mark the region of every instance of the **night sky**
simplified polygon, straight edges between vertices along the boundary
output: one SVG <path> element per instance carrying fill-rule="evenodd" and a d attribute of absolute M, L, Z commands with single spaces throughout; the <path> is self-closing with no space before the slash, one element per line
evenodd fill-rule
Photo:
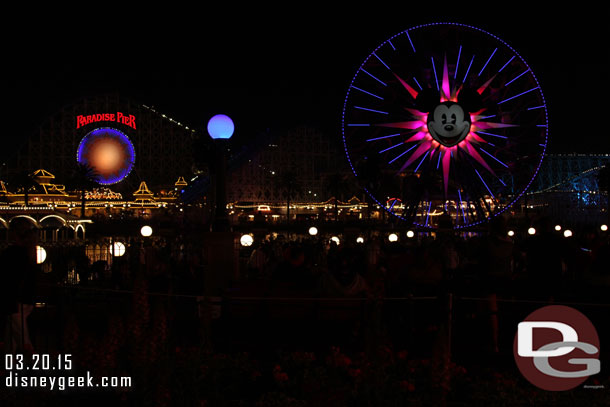
<path fill-rule="evenodd" d="M 372 50 L 392 35 L 416 25 L 440 21 L 451 21 L 473 25 L 497 35 L 514 48 L 530 65 L 542 86 L 549 110 L 551 152 L 609 152 L 606 98 L 608 92 L 607 17 L 600 11 L 565 9 L 554 14 L 506 3 L 506 9 L 486 12 L 490 5 L 471 12 L 463 6 L 436 10 L 417 10 L 404 6 L 399 11 L 387 3 L 376 3 L 374 7 L 330 13 L 325 10 L 301 9 L 305 4 L 295 4 L 294 9 L 244 11 L 236 17 L 227 10 L 204 14 L 190 10 L 171 11 L 157 10 L 151 18 L 145 13 L 109 13 L 103 17 L 84 14 L 78 18 L 29 18 L 19 24 L 2 28 L 4 71 L 2 78 L 4 123 L 2 159 L 6 159 L 49 115 L 84 96 L 116 91 L 135 101 L 148 105 L 193 128 L 203 129 L 209 117 L 217 113 L 228 113 L 236 122 L 236 138 L 248 137 L 268 128 L 280 130 L 302 124 L 318 126 L 330 137 L 340 137 L 341 110 L 348 86 L 357 69 Z"/>

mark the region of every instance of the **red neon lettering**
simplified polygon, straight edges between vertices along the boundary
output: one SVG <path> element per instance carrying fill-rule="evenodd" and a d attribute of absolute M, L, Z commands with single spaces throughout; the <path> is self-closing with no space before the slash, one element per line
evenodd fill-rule
<path fill-rule="evenodd" d="M 134 115 L 125 116 L 122 112 L 117 112 L 116 115 L 112 113 L 95 114 L 83 116 L 84 115 L 77 115 L 77 128 L 96 122 L 103 121 L 115 121 L 133 128 L 136 129 L 136 119 Z"/>

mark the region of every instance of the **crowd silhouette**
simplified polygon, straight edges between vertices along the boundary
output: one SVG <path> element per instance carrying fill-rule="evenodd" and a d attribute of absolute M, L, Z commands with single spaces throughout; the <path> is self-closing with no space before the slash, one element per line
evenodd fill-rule
<path fill-rule="evenodd" d="M 361 244 L 344 237 L 339 244 L 325 236 L 268 235 L 266 239 L 257 239 L 252 247 L 241 247 L 239 275 L 218 294 L 225 298 L 296 299 L 318 298 L 357 299 L 369 301 L 431 297 L 440 299 L 429 308 L 436 322 L 443 320 L 446 295 L 476 298 L 484 311 L 491 334 L 491 349 L 497 351 L 499 346 L 499 302 L 510 300 L 520 300 L 605 302 L 605 292 L 610 285 L 609 244 L 607 233 L 593 232 L 565 238 L 553 228 L 549 218 L 540 218 L 534 224 L 537 233 L 509 236 L 505 218 L 497 217 L 488 222 L 487 231 L 465 237 L 441 228 L 435 235 L 425 234 L 392 242 L 382 233 L 370 233 Z M 10 244 L 2 253 L 2 316 L 5 323 L 5 344 L 13 350 L 30 346 L 26 322 L 34 304 L 41 292 L 49 291 L 48 286 L 65 287 L 67 270 L 70 266 L 78 276 L 76 286 L 93 290 L 111 290 L 129 293 L 143 280 L 148 294 L 197 298 L 205 291 L 205 273 L 210 272 L 199 241 L 180 234 L 171 239 L 160 238 L 130 243 L 123 257 L 114 257 L 111 264 L 105 261 L 90 262 L 86 255 L 75 249 L 57 257 L 52 273 L 45 275 L 35 261 L 36 231 L 26 222 L 15 222 L 11 225 Z M 385 318 L 406 318 L 398 313 L 388 312 Z"/>

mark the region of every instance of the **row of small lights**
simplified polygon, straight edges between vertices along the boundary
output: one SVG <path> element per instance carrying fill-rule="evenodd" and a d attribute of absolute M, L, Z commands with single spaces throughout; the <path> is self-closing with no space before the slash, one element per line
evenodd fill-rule
<path fill-rule="evenodd" d="M 252 245 L 254 241 L 252 234 L 243 234 L 240 239 L 240 244 L 245 247 L 248 247 Z M 398 241 L 398 236 L 395 232 L 388 235 L 388 239 L 390 242 L 394 242 Z M 308 231 L 310 236 L 316 236 L 318 233 L 318 229 L 315 227 L 310 227 Z M 338 245 L 342 242 L 338 236 L 332 236 L 329 241 Z M 360 244 L 364 244 L 364 237 L 360 236 L 356 238 L 356 243 Z M 410 230 L 406 232 L 407 238 L 413 238 L 416 234 Z"/>
<path fill-rule="evenodd" d="M 115 257 L 120 257 L 125 254 L 126 248 L 124 243 L 119 241 L 113 242 L 112 253 Z M 44 247 L 37 245 L 36 248 L 36 258 L 37 264 L 42 264 L 46 259 L 47 253 Z M 153 231 L 152 227 L 146 225 L 141 228 L 140 233 L 143 237 L 149 237 L 152 235 Z"/>
<path fill-rule="evenodd" d="M 253 236 L 250 234 L 243 234 L 240 239 L 240 244 L 245 247 L 249 247 L 253 244 L 254 240 Z M 315 237 L 318 233 L 318 229 L 313 226 L 308 229 L 308 234 Z M 393 242 L 398 241 L 398 236 L 395 232 L 388 235 L 388 241 Z M 338 236 L 332 236 L 329 240 L 339 245 L 341 241 Z M 566 229 L 563 233 L 565 238 L 571 237 L 573 234 L 572 230 Z M 531 226 L 528 230 L 528 235 L 535 235 L 537 230 Z M 416 234 L 410 230 L 406 232 L 407 238 L 413 238 Z M 364 243 L 364 238 L 360 235 L 355 241 L 360 244 Z M 608 226 L 604 224 L 600 226 L 600 230 L 604 232 L 608 231 Z M 507 234 L 511 237 L 515 236 L 515 231 L 509 230 Z M 559 232 L 563 229 L 560 225 L 556 225 L 555 230 Z"/>
<path fill-rule="evenodd" d="M 113 254 L 117 257 L 124 255 L 126 249 L 124 243 L 118 241 L 113 243 Z M 250 234 L 243 234 L 240 239 L 240 244 L 245 247 L 249 247 L 253 244 L 254 240 L 253 236 Z M 46 259 L 46 250 L 41 246 L 36 246 L 37 260 L 37 264 L 42 264 Z M 153 231 L 152 227 L 146 225 L 141 228 L 140 232 L 143 237 L 149 237 L 152 235 Z M 398 236 L 395 232 L 388 235 L 388 241 L 393 242 L 398 241 Z M 318 235 L 318 228 L 311 226 L 308 231 L 309 235 L 314 236 Z M 328 241 L 339 245 L 341 242 L 338 236 L 332 236 Z M 566 238 L 571 237 L 573 234 L 571 230 L 567 229 L 562 233 Z M 535 235 L 537 230 L 533 227 L 528 228 L 528 235 Z M 407 238 L 413 238 L 416 234 L 410 230 L 406 232 Z M 604 224 L 600 226 L 600 230 L 604 232 L 608 231 L 608 226 Z M 362 244 L 364 243 L 364 238 L 360 235 L 356 240 L 357 243 Z M 509 230 L 507 234 L 512 237 L 516 234 L 513 230 Z M 556 225 L 555 230 L 559 232 L 563 229 L 560 225 Z"/>
<path fill-rule="evenodd" d="M 388 235 L 388 239 L 390 242 L 394 242 L 398 240 L 398 236 L 396 233 L 392 233 Z M 318 229 L 313 226 L 309 228 L 308 233 L 312 236 L 316 236 L 318 233 Z M 408 238 L 412 238 L 416 235 L 413 231 L 410 230 L 406 232 L 406 234 Z M 357 239 L 357 243 L 362 243 L 364 242 L 364 238 L 362 237 L 358 237 Z M 337 236 L 334 236 L 330 239 L 339 243 L 339 238 L 333 239 Z"/>
<path fill-rule="evenodd" d="M 567 237 L 572 237 L 573 233 L 570 229 L 565 229 L 563 232 L 564 237 L 569 238 Z M 536 234 L 536 230 L 534 227 L 530 227 L 527 231 L 528 235 L 532 235 L 532 236 Z M 602 232 L 606 232 L 608 230 L 608 226 L 606 224 L 601 224 L 600 229 Z M 556 232 L 561 232 L 562 228 L 561 225 L 556 225 L 554 228 Z M 508 234 L 508 236 L 512 237 L 516 234 L 513 230 L 509 230 L 507 234 Z"/>

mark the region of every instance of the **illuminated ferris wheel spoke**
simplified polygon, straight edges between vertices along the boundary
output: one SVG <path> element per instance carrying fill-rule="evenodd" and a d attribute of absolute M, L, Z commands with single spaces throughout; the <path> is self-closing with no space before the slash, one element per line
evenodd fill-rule
<path fill-rule="evenodd" d="M 370 124 L 358 123 L 350 123 L 346 125 L 349 127 L 366 127 L 370 126 Z"/>
<path fill-rule="evenodd" d="M 425 138 L 426 138 L 426 133 L 421 131 L 418 132 L 406 140 L 405 139 L 405 143 L 407 143 L 415 141 L 419 141 Z"/>
<path fill-rule="evenodd" d="M 480 155 L 477 151 L 471 144 L 467 144 L 466 147 L 466 152 L 472 157 L 488 171 L 493 174 L 495 175 L 494 171 L 492 170 L 486 162 Z"/>
<path fill-rule="evenodd" d="M 416 145 L 418 144 L 414 145 L 404 152 L 390 161 L 389 160 L 388 164 L 392 164 L 395 161 L 401 157 L 406 154 L 414 148 L 418 146 Z"/>
<path fill-rule="evenodd" d="M 377 95 L 370 92 L 357 87 L 352 85 L 352 88 L 369 95 L 381 100 L 384 100 L 383 97 Z"/>
<path fill-rule="evenodd" d="M 431 150 L 428 150 L 422 159 L 419 163 L 414 171 L 416 173 L 417 173 L 420 167 L 427 157 L 429 155 L 430 151 Z"/>
<path fill-rule="evenodd" d="M 481 151 L 499 163 L 506 168 L 508 168 L 508 165 L 507 165 L 488 152 L 481 147 L 479 147 L 480 152 Z"/>
<path fill-rule="evenodd" d="M 450 160 L 451 162 L 453 148 L 446 151 L 442 161 L 443 163 L 443 177 L 444 191 L 444 195 L 446 198 L 448 193 L 450 166 Z"/>
<path fill-rule="evenodd" d="M 412 130 L 417 130 L 422 129 L 425 124 L 423 121 L 419 120 L 415 121 L 409 121 L 390 123 L 384 123 L 374 124 L 374 126 L 393 128 L 407 129 Z"/>
<path fill-rule="evenodd" d="M 401 84 L 413 98 L 414 99 L 417 97 L 418 93 L 418 92 L 407 83 L 399 76 L 395 73 L 393 73 L 394 75 L 398 80 Z"/>
<path fill-rule="evenodd" d="M 482 129 L 488 129 L 493 128 L 495 129 L 500 128 L 504 128 L 519 127 L 519 125 L 506 123 L 484 122 L 476 122 L 475 124 L 474 122 L 472 127 Z"/>
<path fill-rule="evenodd" d="M 372 54 L 378 59 L 380 63 L 381 62 L 388 70 L 392 71 L 386 63 L 375 53 Z"/>
<path fill-rule="evenodd" d="M 535 88 L 530 89 L 519 94 L 511 97 L 507 99 L 501 101 L 496 104 L 499 105 L 511 100 L 515 99 L 515 98 L 519 97 L 536 90 L 540 88 L 539 87 L 535 87 Z"/>
<path fill-rule="evenodd" d="M 396 49 L 392 42 L 389 40 L 388 41 L 388 42 L 394 51 L 396 51 Z"/>
<path fill-rule="evenodd" d="M 367 71 L 363 69 L 362 68 L 362 72 L 363 72 L 378 82 L 384 86 L 387 86 L 387 84 L 376 77 Z"/>
<path fill-rule="evenodd" d="M 463 206 L 462 198 L 460 189 L 459 188 L 457 189 L 459 201 L 459 207 L 461 211 L 464 222 L 465 223 L 467 222 L 466 217 Z M 459 215 L 459 211 L 456 210 L 456 224 L 459 220 L 457 218 Z"/>
<path fill-rule="evenodd" d="M 515 57 L 515 55 L 513 55 L 502 67 L 498 72 L 499 73 L 503 71 L 506 67 L 507 66 L 512 62 Z"/>
<path fill-rule="evenodd" d="M 426 210 L 426 215 L 425 226 L 428 226 L 430 212 L 432 204 L 432 201 L 430 201 L 428 207 L 427 212 Z"/>
<path fill-rule="evenodd" d="M 543 105 L 539 106 L 531 107 L 527 109 L 528 111 L 532 110 L 543 109 L 547 107 Z"/>
<path fill-rule="evenodd" d="M 379 151 L 379 154 L 383 153 L 396 147 L 403 145 L 403 143 L 400 143 L 396 144 L 390 147 L 383 150 Z"/>
<path fill-rule="evenodd" d="M 462 48 L 461 44 L 459 48 L 456 64 L 455 67 L 454 78 L 454 82 L 457 78 L 457 76 L 459 65 L 461 54 Z"/>
<path fill-rule="evenodd" d="M 479 147 L 479 149 L 496 161 L 508 169 L 508 166 L 502 162 L 494 156 L 483 149 L 484 148 Z M 505 182 L 494 172 L 492 171 L 488 171 L 504 186 L 506 186 Z"/>
<path fill-rule="evenodd" d="M 508 137 L 506 136 L 498 135 L 486 132 L 480 131 L 475 131 L 475 133 L 480 134 L 486 135 L 494 137 L 503 139 L 507 139 Z"/>
<path fill-rule="evenodd" d="M 507 87 L 508 86 L 515 81 L 530 71 L 528 70 L 526 70 L 508 82 L 503 86 Z"/>
<path fill-rule="evenodd" d="M 475 57 L 475 55 L 474 54 L 468 66 L 468 67 L 464 77 L 462 81 L 462 83 L 466 83 L 466 80 L 468 76 L 469 72 Z"/>
<path fill-rule="evenodd" d="M 413 79 L 421 91 L 422 90 L 423 90 L 422 86 L 420 84 L 414 76 Z"/>
<path fill-rule="evenodd" d="M 416 50 L 409 34 L 407 30 L 406 32 L 405 32 L 410 43 L 412 48 L 413 52 L 416 53 Z"/>
<path fill-rule="evenodd" d="M 495 198 L 489 187 L 485 182 L 480 174 L 476 168 L 474 170 L 485 187 L 489 193 L 493 198 Z"/>
<path fill-rule="evenodd" d="M 456 96 L 452 94 L 450 89 L 447 59 L 445 54 L 443 67 L 442 90 L 441 99 L 445 99 L 440 101 L 446 101 Z"/>
<path fill-rule="evenodd" d="M 397 134 L 393 134 L 385 136 L 384 136 L 368 139 L 366 140 L 367 142 L 379 140 L 383 139 L 390 138 L 402 135 L 403 133 L 395 133 Z"/>
<path fill-rule="evenodd" d="M 491 60 L 493 56 L 494 56 L 498 49 L 499 48 L 495 48 L 494 50 L 481 70 L 478 75 L 479 76 L 481 76 L 482 73 L 485 69 Z"/>
<path fill-rule="evenodd" d="M 383 111 L 372 109 L 358 106 L 354 106 L 355 109 L 363 110 L 364 111 L 368 111 L 372 112 L 377 113 L 388 115 L 390 113 Z"/>
<path fill-rule="evenodd" d="M 481 95 L 493 81 L 496 77 L 497 75 L 498 74 L 494 75 L 488 80 L 480 87 L 478 88 L 477 92 Z"/>
<path fill-rule="evenodd" d="M 431 143 L 429 142 L 425 142 L 421 144 L 420 144 L 418 148 L 407 160 L 400 169 L 399 172 L 403 172 L 408 166 L 418 158 L 425 152 L 429 150 Z M 416 144 L 412 147 L 417 147 L 418 145 Z"/>

